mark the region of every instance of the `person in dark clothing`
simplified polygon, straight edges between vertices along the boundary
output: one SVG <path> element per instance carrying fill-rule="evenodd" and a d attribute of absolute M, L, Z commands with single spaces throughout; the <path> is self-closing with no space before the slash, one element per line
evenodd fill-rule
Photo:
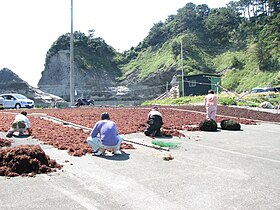
<path fill-rule="evenodd" d="M 156 137 L 157 136 L 162 136 L 161 129 L 162 124 L 163 126 L 162 114 L 159 112 L 157 107 L 153 107 L 151 111 L 150 111 L 148 115 L 147 120 L 148 125 L 145 131 L 144 132 L 145 135 L 148 136 Z"/>

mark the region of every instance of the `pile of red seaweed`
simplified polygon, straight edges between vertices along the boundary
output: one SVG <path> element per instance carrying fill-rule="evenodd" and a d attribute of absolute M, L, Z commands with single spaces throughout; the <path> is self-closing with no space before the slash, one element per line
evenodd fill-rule
<path fill-rule="evenodd" d="M 92 152 L 91 147 L 87 144 L 86 140 L 90 133 L 90 130 L 85 131 L 79 127 L 79 129 L 60 123 L 55 123 L 48 120 L 42 119 L 35 116 L 41 113 L 53 117 L 88 128 L 92 128 L 97 121 L 100 120 L 100 114 L 106 111 L 110 113 L 110 117 L 116 124 L 120 134 L 128 134 L 138 132 L 144 132 L 147 126 L 146 119 L 151 108 L 132 107 L 134 108 L 105 108 L 94 107 L 90 108 L 79 108 L 75 109 L 71 108 L 59 109 L 32 109 L 28 111 L 33 131 L 32 136 L 33 138 L 38 139 L 46 144 L 52 145 L 56 148 L 63 150 L 67 150 L 70 155 L 77 156 L 81 156 Z M 183 107 L 161 107 L 160 111 L 163 115 L 163 135 L 169 137 L 173 136 L 182 137 L 185 135 L 180 130 L 195 131 L 199 130 L 198 124 L 205 119 L 205 113 L 201 112 L 200 113 L 191 111 Z M 8 132 L 15 115 L 14 110 L 5 110 L 5 112 L 0 112 L 0 131 Z M 239 123 L 250 124 L 257 124 L 254 120 L 232 118 Z M 230 110 L 228 113 L 232 112 L 245 113 L 243 117 L 246 117 L 246 110 L 241 109 L 234 112 L 231 107 L 226 107 Z M 132 144 L 122 144 L 121 149 L 128 149 L 132 148 Z M 229 117 L 225 117 L 217 116 L 217 122 L 220 122 L 225 119 L 232 119 Z M 220 106 L 218 110 L 223 110 Z M 203 108 L 202 111 L 206 112 Z"/>
<path fill-rule="evenodd" d="M 2 149 L 0 151 L 0 176 L 7 176 L 11 177 L 20 176 L 33 176 L 37 174 L 40 174 L 54 172 L 62 168 L 62 165 L 58 164 L 55 160 L 51 160 L 45 153 L 39 145 L 23 145 L 15 147 Z"/>
<path fill-rule="evenodd" d="M 2 138 L 0 138 L 0 147 L 10 147 L 12 142 L 13 141 L 8 139 Z"/>

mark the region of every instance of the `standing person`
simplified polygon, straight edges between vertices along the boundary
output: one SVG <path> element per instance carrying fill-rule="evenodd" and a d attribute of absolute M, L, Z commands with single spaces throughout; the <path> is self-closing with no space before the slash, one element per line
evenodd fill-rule
<path fill-rule="evenodd" d="M 208 92 L 208 96 L 207 94 L 204 99 L 204 103 L 206 110 L 206 118 L 209 119 L 215 120 L 217 111 L 217 96 L 215 95 L 213 90 L 209 90 Z"/>
<path fill-rule="evenodd" d="M 26 111 L 22 111 L 21 113 L 16 115 L 13 124 L 12 122 L 12 127 L 8 132 L 6 136 L 7 137 L 9 138 L 13 136 L 13 133 L 17 131 L 19 132 L 19 136 L 23 136 L 25 131 L 27 130 L 28 131 L 28 135 L 31 135 L 32 133 L 31 129 L 31 125 L 30 121 L 27 117 L 27 113 Z"/>
<path fill-rule="evenodd" d="M 116 125 L 113 121 L 110 120 L 110 115 L 106 112 L 105 112 L 101 114 L 101 120 L 98 121 L 93 128 L 90 135 L 87 139 L 88 144 L 92 147 L 93 151 L 96 156 L 104 155 L 105 151 L 105 149 L 113 149 L 113 153 L 117 155 L 121 154 L 120 147 L 120 146 L 122 142 L 122 138 L 119 136 L 118 131 Z"/>
<path fill-rule="evenodd" d="M 163 125 L 162 114 L 159 112 L 157 107 L 153 107 L 151 111 L 148 114 L 147 120 L 148 126 L 144 132 L 145 135 L 147 136 L 151 135 L 153 137 L 157 136 L 161 136 L 162 134 L 160 130 L 162 125 Z"/>

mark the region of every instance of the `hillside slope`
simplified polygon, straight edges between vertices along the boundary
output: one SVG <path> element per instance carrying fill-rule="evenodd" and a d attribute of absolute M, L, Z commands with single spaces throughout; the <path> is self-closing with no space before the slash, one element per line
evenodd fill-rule
<path fill-rule="evenodd" d="M 183 69 L 185 75 L 189 75 L 201 73 L 214 73 L 222 75 L 222 86 L 229 90 L 241 92 L 255 87 L 268 86 L 280 86 L 280 33 L 279 29 L 280 25 L 279 2 L 272 2 L 264 8 L 262 4 L 267 4 L 267 1 L 245 4 L 241 1 L 230 3 L 227 7 L 210 9 L 206 4 L 198 5 L 190 3 L 179 9 L 175 15 L 170 15 L 165 21 L 154 24 L 146 38 L 136 46 L 127 51 L 120 53 L 104 42 L 103 38 L 95 38 L 93 34 L 86 35 L 80 32 L 74 32 L 74 48 L 76 97 L 86 96 L 101 100 L 137 100 L 154 98 L 166 90 L 171 88 L 170 83 L 175 76 L 180 75 Z M 58 38 L 47 53 L 45 68 L 38 85 L 43 90 L 57 95 L 69 100 L 69 34 L 65 34 Z M 258 7 L 259 11 L 252 13 L 246 13 L 250 7 Z"/>
<path fill-rule="evenodd" d="M 61 98 L 55 95 L 44 92 L 37 88 L 30 86 L 26 81 L 22 80 L 19 76 L 9 69 L 5 68 L 4 68 L 0 70 L 0 94 L 15 93 L 21 94 L 35 101 L 35 106 L 50 106 L 55 102 L 59 102 L 64 103 L 65 101 Z"/>

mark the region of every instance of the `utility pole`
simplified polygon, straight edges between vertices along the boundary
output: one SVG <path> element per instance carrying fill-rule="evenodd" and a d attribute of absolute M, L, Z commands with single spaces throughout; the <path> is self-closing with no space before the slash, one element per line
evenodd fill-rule
<path fill-rule="evenodd" d="M 74 80 L 74 52 L 73 47 L 74 43 L 73 34 L 73 0 L 71 0 L 71 25 L 70 42 L 70 105 L 73 106 L 74 106 Z"/>
<path fill-rule="evenodd" d="M 182 97 L 184 97 L 185 96 L 184 91 L 184 73 L 183 58 L 183 52 L 182 39 L 181 40 L 181 58 L 182 72 L 181 71 L 182 75 Z"/>

